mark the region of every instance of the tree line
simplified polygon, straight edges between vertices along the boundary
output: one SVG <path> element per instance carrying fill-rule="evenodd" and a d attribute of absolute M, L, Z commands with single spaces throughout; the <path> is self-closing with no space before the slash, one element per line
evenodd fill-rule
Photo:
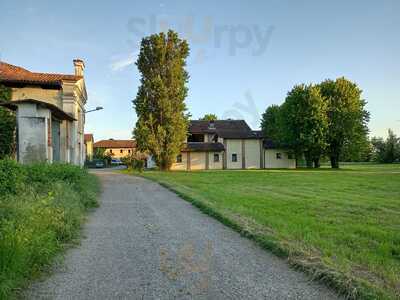
<path fill-rule="evenodd" d="M 261 125 L 264 135 L 272 140 L 279 147 L 290 149 L 297 159 L 304 158 L 308 167 L 320 167 L 321 157 L 328 156 L 332 168 L 339 168 L 339 162 L 343 153 L 352 147 L 356 148 L 368 139 L 368 124 L 370 116 L 369 112 L 365 109 L 366 101 L 361 97 L 362 91 L 356 84 L 343 77 L 335 80 L 326 80 L 318 84 L 303 84 L 297 85 L 289 92 L 283 104 L 269 106 L 262 116 Z"/>

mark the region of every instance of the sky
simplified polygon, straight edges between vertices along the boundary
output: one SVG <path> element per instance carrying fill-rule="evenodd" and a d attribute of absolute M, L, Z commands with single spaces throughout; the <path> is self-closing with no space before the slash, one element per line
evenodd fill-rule
<path fill-rule="evenodd" d="M 73 73 L 73 59 L 80 58 L 85 61 L 85 80 L 89 97 L 87 105 L 88 110 L 97 106 L 103 106 L 104 110 L 87 114 L 85 132 L 94 134 L 95 140 L 106 139 L 130 139 L 137 118 L 132 103 L 136 95 L 140 80 L 140 75 L 135 64 L 141 39 L 150 34 L 172 29 L 188 40 L 191 51 L 186 64 L 190 76 L 188 84 L 189 91 L 186 102 L 193 119 L 197 119 L 208 113 L 214 113 L 220 118 L 245 119 L 254 130 L 259 128 L 261 115 L 269 105 L 283 103 L 287 93 L 294 85 L 302 83 L 314 83 L 343 76 L 357 83 L 362 91 L 372 118 L 369 125 L 371 136 L 386 136 L 389 127 L 400 136 L 400 1 L 396 0 L 338 0 L 334 1 L 308 0 L 246 0 L 198 1 L 187 0 L 153 1 L 82 1 L 0 0 L 0 60 L 38 72 Z"/>

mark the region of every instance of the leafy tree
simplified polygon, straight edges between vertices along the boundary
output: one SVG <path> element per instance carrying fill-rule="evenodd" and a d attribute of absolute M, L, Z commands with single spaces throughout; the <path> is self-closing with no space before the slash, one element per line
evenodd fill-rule
<path fill-rule="evenodd" d="M 138 118 L 134 132 L 139 151 L 148 151 L 155 159 L 156 163 L 161 170 L 169 170 L 176 156 L 180 151 L 187 134 L 189 115 L 184 101 L 188 90 L 186 86 L 189 77 L 185 67 L 187 58 L 189 54 L 189 47 L 186 41 L 180 39 L 176 33 L 170 30 L 167 34 L 161 33 L 151 35 L 142 39 L 140 53 L 136 64 L 142 77 L 140 86 L 136 97 L 133 102 Z"/>
<path fill-rule="evenodd" d="M 327 153 L 330 158 L 332 168 L 339 168 L 339 160 L 345 144 L 353 144 L 358 142 L 369 133 L 367 125 L 369 120 L 369 113 L 365 109 L 366 101 L 361 98 L 361 91 L 356 84 L 342 77 L 335 80 L 327 80 L 319 84 L 322 95 L 326 101 L 327 105 L 328 127 L 327 137 L 328 149 Z"/>
<path fill-rule="evenodd" d="M 282 129 L 282 137 L 284 144 L 289 145 L 293 150 L 297 157 L 304 153 L 307 165 L 307 167 L 312 167 L 313 162 L 316 168 L 320 166 L 319 160 L 326 147 L 326 133 L 328 122 L 326 112 L 326 103 L 323 99 L 317 86 L 302 84 L 294 87 L 288 94 L 280 112 L 283 116 Z"/>
<path fill-rule="evenodd" d="M 11 111 L 7 109 L 0 106 L 0 159 L 1 159 L 7 156 L 12 156 L 15 152 L 15 139 L 16 121 L 15 114 Z M 4 86 L 0 85 L 0 102 L 9 101 L 11 100 L 11 89 Z"/>
<path fill-rule="evenodd" d="M 200 118 L 200 120 L 207 121 L 214 121 L 218 120 L 218 119 L 217 115 L 213 114 L 205 114 L 204 117 Z"/>
<path fill-rule="evenodd" d="M 382 138 L 378 138 L 374 137 L 372 140 L 372 145 L 373 143 L 375 158 L 374 156 L 375 161 L 383 163 L 392 163 L 396 161 L 400 161 L 400 138 L 397 137 L 391 129 L 388 129 L 388 136 L 385 142 Z"/>
<path fill-rule="evenodd" d="M 368 136 L 363 134 L 363 135 L 356 139 L 351 143 L 347 142 L 344 145 L 340 155 L 340 161 L 349 162 L 366 162 L 371 161 L 373 154 L 373 146 Z"/>
<path fill-rule="evenodd" d="M 270 105 L 262 115 L 261 124 L 261 128 L 263 133 L 267 138 L 272 140 L 276 145 L 282 145 L 282 117 L 281 110 L 280 106 L 276 105 Z"/>

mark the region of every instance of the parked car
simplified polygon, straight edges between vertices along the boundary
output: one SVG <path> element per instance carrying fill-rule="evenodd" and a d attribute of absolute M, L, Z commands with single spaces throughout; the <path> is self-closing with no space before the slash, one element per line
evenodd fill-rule
<path fill-rule="evenodd" d="M 98 168 L 104 168 L 105 166 L 104 161 L 100 160 L 97 160 L 95 163 L 95 167 Z"/>

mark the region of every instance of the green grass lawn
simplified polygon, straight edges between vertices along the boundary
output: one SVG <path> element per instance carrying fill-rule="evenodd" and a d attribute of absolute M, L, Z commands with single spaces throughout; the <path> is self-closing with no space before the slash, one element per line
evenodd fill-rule
<path fill-rule="evenodd" d="M 345 165 L 342 169 L 337 171 L 326 168 L 318 170 L 257 170 L 178 172 L 163 172 L 152 171 L 144 172 L 142 176 L 155 180 L 169 187 L 204 211 L 218 218 L 225 223 L 248 235 L 265 247 L 288 258 L 292 264 L 298 266 L 335 286 L 349 296 L 357 298 L 400 298 L 400 165 Z"/>

